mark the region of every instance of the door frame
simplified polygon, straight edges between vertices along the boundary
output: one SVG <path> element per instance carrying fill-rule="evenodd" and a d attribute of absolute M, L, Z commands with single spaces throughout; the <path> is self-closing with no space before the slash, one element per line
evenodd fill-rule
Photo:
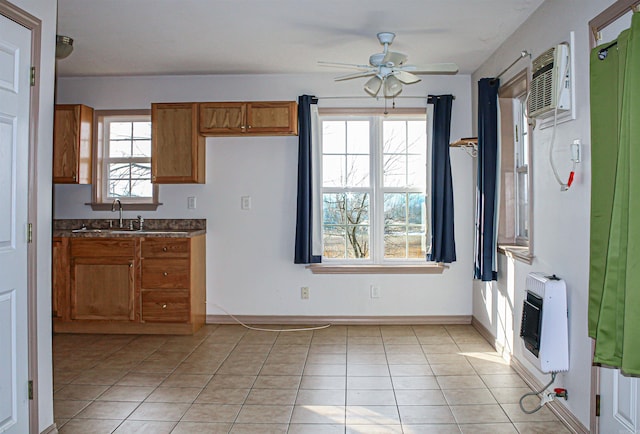
<path fill-rule="evenodd" d="M 39 19 L 6 0 L 0 0 L 0 14 L 28 29 L 31 33 L 31 53 L 30 64 L 35 67 L 34 84 L 30 87 L 28 170 L 28 221 L 32 226 L 32 233 L 37 235 L 37 154 L 40 99 L 40 68 L 42 23 Z M 29 378 L 33 383 L 33 398 L 29 403 L 29 432 L 39 432 L 38 377 L 38 349 L 37 300 L 37 237 L 32 236 L 32 241 L 27 245 L 28 315 L 28 347 L 29 355 L 28 366 Z"/>

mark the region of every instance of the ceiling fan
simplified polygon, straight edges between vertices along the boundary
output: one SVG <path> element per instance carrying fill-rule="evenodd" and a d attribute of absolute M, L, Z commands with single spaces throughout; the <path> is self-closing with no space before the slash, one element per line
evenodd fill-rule
<path fill-rule="evenodd" d="M 435 74 L 457 74 L 458 66 L 453 63 L 443 63 L 427 65 L 423 67 L 405 64 L 409 56 L 403 53 L 388 50 L 395 37 L 395 33 L 387 32 L 377 33 L 377 38 L 384 48 L 382 53 L 376 53 L 370 56 L 368 65 L 318 61 L 321 65 L 356 69 L 360 71 L 336 77 L 335 82 L 363 77 L 372 77 L 364 84 L 364 90 L 373 97 L 377 96 L 382 88 L 385 99 L 397 96 L 402 90 L 402 85 L 416 83 L 422 80 L 416 75 Z"/>

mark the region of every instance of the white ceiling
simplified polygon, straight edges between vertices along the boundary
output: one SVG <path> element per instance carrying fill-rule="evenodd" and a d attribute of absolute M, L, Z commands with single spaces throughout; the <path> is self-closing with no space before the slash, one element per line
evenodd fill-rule
<path fill-rule="evenodd" d="M 269 74 L 335 72 L 338 76 L 346 71 L 318 66 L 318 60 L 366 64 L 370 54 L 382 51 L 375 34 L 384 30 L 397 33 L 392 49 L 409 54 L 409 64 L 421 65 L 443 62 L 457 62 L 461 73 L 471 73 L 512 34 L 544 0 L 184 0 L 58 0 L 58 33 L 74 38 L 74 51 L 68 58 L 56 61 L 58 76 L 75 76 L 189 74 Z"/>

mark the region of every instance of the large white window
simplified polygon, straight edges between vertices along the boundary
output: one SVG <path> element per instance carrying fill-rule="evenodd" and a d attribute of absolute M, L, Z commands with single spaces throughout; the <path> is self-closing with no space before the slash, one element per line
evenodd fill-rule
<path fill-rule="evenodd" d="M 128 113 L 97 113 L 98 127 L 98 139 L 96 173 L 96 181 L 94 185 L 95 203 L 100 204 L 110 204 L 117 199 L 123 204 L 127 204 L 129 209 L 135 209 L 142 205 L 157 204 L 157 189 L 151 182 L 151 121 L 150 114 Z"/>
<path fill-rule="evenodd" d="M 426 237 L 428 220 L 426 209 L 427 126 L 426 114 L 418 115 L 330 116 L 321 114 L 322 185 L 321 189 L 323 256 L 325 262 L 371 263 L 376 264 L 399 262 L 424 262 L 427 251 L 427 241 Z"/>

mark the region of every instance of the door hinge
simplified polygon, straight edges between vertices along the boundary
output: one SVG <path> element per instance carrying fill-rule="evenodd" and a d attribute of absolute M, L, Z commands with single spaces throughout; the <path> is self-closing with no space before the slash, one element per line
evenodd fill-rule
<path fill-rule="evenodd" d="M 33 382 L 34 381 L 30 380 L 28 382 L 28 398 L 29 400 L 33 400 Z"/>
<path fill-rule="evenodd" d="M 36 68 L 32 66 L 30 70 L 30 84 L 31 86 L 35 86 L 36 78 Z"/>
<path fill-rule="evenodd" d="M 28 243 L 32 243 L 33 239 L 33 227 L 32 223 L 28 223 L 27 234 L 27 241 Z"/>
<path fill-rule="evenodd" d="M 599 394 L 597 394 L 595 398 L 595 413 L 596 417 L 600 417 L 600 409 L 601 395 Z"/>

